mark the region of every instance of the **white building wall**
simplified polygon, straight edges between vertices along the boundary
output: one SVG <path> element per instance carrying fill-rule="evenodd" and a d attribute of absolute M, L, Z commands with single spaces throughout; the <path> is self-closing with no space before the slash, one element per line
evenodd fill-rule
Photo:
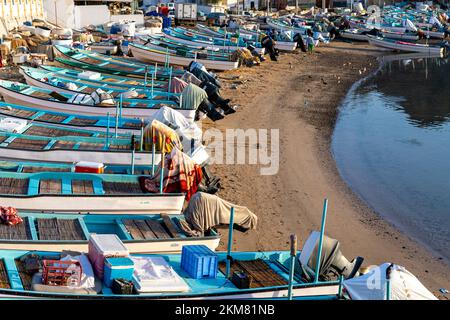
<path fill-rule="evenodd" d="M 91 24 L 96 25 L 100 25 L 110 21 L 110 11 L 106 5 L 91 5 L 87 6 L 75 6 L 74 14 L 75 18 L 75 28 L 81 28 Z"/>

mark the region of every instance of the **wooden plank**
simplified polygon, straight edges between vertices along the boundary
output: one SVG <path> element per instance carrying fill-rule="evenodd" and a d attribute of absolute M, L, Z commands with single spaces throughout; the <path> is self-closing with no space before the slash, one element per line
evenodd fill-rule
<path fill-rule="evenodd" d="M 162 239 L 169 239 L 170 237 L 170 236 L 160 223 L 159 221 L 154 220 L 150 219 L 146 219 L 145 221 L 146 223 L 150 228 L 156 236 L 157 238 Z"/>
<path fill-rule="evenodd" d="M 180 235 L 177 230 L 170 217 L 165 213 L 160 213 L 161 217 L 163 220 L 163 225 L 165 226 L 172 238 L 179 238 L 180 236 Z"/>
<path fill-rule="evenodd" d="M 140 230 L 142 234 L 145 239 L 154 239 L 158 237 L 154 234 L 154 233 L 149 227 L 144 220 L 141 220 L 135 219 L 134 222 L 136 226 Z"/>
<path fill-rule="evenodd" d="M 132 219 L 123 219 L 122 221 L 124 224 L 126 228 L 133 238 L 134 239 L 139 240 L 143 240 L 144 238 L 144 236 L 136 225 Z"/>
<path fill-rule="evenodd" d="M 40 194 L 61 194 L 62 187 L 62 183 L 60 179 L 42 179 L 44 180 L 40 180 L 39 191 Z"/>

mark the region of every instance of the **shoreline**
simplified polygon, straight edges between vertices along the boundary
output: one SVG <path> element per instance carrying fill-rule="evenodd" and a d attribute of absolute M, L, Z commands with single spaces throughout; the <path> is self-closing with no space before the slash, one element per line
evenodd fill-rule
<path fill-rule="evenodd" d="M 245 234 L 235 232 L 233 250 L 288 250 L 289 234 L 297 233 L 300 249 L 311 231 L 320 229 L 323 198 L 329 198 L 329 207 L 326 228 L 326 234 L 340 241 L 343 254 L 350 260 L 359 255 L 365 257 L 364 266 L 388 262 L 393 262 L 404 266 L 414 274 L 439 298 L 448 299 L 437 290 L 450 287 L 450 267 L 420 244 L 409 237 L 375 212 L 345 183 L 339 174 L 331 149 L 332 135 L 342 101 L 351 87 L 377 69 L 376 52 L 367 45 L 337 42 L 317 49 L 314 54 L 282 54 L 278 62 L 267 61 L 258 67 L 240 69 L 219 74 L 224 84 L 221 94 L 240 106 L 238 112 L 216 123 L 206 120 L 202 129 L 213 127 L 223 131 L 228 128 L 280 129 L 280 170 L 275 176 L 259 176 L 259 165 L 211 165 L 212 171 L 222 178 L 223 189 L 218 194 L 225 199 L 250 208 L 259 218 L 257 230 L 252 230 Z M 227 230 L 221 229 L 222 239 L 220 249 L 225 250 Z"/>

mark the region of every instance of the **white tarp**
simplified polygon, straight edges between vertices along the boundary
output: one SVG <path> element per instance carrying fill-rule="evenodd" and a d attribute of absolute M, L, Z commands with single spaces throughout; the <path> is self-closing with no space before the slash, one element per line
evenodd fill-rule
<path fill-rule="evenodd" d="M 7 117 L 0 117 L 0 131 L 8 132 L 12 133 L 16 133 L 20 132 L 28 125 L 28 121 L 23 119 L 19 119 Z"/>
<path fill-rule="evenodd" d="M 417 28 L 411 20 L 407 19 L 406 18 L 403 22 L 403 26 L 409 31 L 413 32 L 417 32 L 418 29 Z"/>
<path fill-rule="evenodd" d="M 179 136 L 183 146 L 183 150 L 188 153 L 189 149 L 193 151 L 202 145 L 202 132 L 196 123 L 188 121 L 181 113 L 169 107 L 163 106 L 149 118 L 149 122 L 157 120 L 168 126 L 176 131 Z"/>
<path fill-rule="evenodd" d="M 133 282 L 138 292 L 183 292 L 190 291 L 190 287 L 165 260 L 163 257 L 137 256 L 130 256 L 134 264 Z"/>
<path fill-rule="evenodd" d="M 352 300 L 386 300 L 386 270 L 392 264 L 388 263 L 385 263 L 375 268 L 371 269 L 368 273 L 358 277 L 344 281 L 344 287 Z M 438 300 L 412 273 L 411 273 L 403 267 L 394 264 L 390 274 L 390 300 Z"/>

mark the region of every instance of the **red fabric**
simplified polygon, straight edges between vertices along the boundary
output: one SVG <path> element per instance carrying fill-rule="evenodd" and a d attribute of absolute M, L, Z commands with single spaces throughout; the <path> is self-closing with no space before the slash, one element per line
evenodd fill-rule
<path fill-rule="evenodd" d="M 3 224 L 10 225 L 15 225 L 19 224 L 23 222 L 23 220 L 17 213 L 17 212 L 16 208 L 10 207 L 0 207 L 0 220 Z"/>
<path fill-rule="evenodd" d="M 192 159 L 177 148 L 173 148 L 172 152 L 165 157 L 164 165 L 163 192 L 166 193 L 186 193 L 186 199 L 188 202 L 192 195 L 196 193 L 203 176 L 201 167 L 192 160 Z M 160 193 L 160 187 L 161 167 L 159 167 L 154 177 L 140 177 L 139 180 L 141 188 L 145 192 L 156 193 Z"/>

